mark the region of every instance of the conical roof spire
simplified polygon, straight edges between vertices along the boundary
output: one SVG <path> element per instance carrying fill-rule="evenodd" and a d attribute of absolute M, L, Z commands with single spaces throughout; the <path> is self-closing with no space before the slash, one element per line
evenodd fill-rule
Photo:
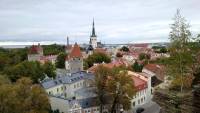
<path fill-rule="evenodd" d="M 95 31 L 95 27 L 94 20 L 93 18 L 93 24 L 92 33 L 91 37 L 96 37 Z"/>

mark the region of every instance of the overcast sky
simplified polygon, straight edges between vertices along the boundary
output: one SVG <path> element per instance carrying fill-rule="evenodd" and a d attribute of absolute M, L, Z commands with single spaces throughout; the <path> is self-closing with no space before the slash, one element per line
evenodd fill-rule
<path fill-rule="evenodd" d="M 95 19 L 95 23 L 96 31 L 98 37 L 98 41 L 102 41 L 104 43 L 119 43 L 142 42 L 161 42 L 168 41 L 168 35 L 170 30 L 168 25 L 173 22 L 172 19 L 175 13 L 177 8 L 181 9 L 181 13 L 188 21 L 191 25 L 191 31 L 195 34 L 200 32 L 200 0 L 0 0 L 0 44 L 10 41 L 11 42 L 32 42 L 36 41 L 61 42 L 63 43 L 66 42 L 66 36 L 70 36 L 70 42 L 72 43 L 76 42 L 81 43 L 88 43 L 91 32 L 92 22 L 93 18 Z"/>

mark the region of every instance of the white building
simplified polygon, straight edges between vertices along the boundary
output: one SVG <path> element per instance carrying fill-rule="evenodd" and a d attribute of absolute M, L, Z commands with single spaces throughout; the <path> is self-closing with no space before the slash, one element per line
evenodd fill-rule
<path fill-rule="evenodd" d="M 57 75 L 57 78 L 55 79 L 47 79 L 41 82 L 41 83 L 43 87 L 49 95 L 51 95 L 61 97 L 66 99 L 75 98 L 76 98 L 76 96 L 75 92 L 81 89 L 85 88 L 90 87 L 91 82 L 94 78 L 93 79 L 94 75 L 93 74 L 85 72 L 86 71 L 79 71 L 81 72 L 71 73 L 64 73 L 61 75 Z"/>
<path fill-rule="evenodd" d="M 138 73 L 130 71 L 128 71 L 128 74 L 131 75 L 134 82 L 134 85 L 137 91 L 136 95 L 133 97 L 132 102 L 132 107 L 135 108 L 139 107 L 146 103 L 150 102 L 151 98 L 152 98 L 151 91 L 151 77 L 145 73 Z"/>

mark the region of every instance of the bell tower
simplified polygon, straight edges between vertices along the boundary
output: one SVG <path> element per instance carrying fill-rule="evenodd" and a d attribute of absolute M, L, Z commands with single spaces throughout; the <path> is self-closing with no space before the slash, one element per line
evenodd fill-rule
<path fill-rule="evenodd" d="M 91 36 L 90 37 L 90 42 L 89 42 L 91 46 L 92 44 L 92 46 L 94 49 L 97 48 L 97 37 L 95 32 L 95 28 L 94 19 L 93 19 L 92 32 Z"/>

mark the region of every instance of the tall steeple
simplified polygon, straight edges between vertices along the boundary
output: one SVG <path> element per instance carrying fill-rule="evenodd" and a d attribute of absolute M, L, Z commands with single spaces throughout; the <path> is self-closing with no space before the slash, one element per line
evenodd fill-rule
<path fill-rule="evenodd" d="M 93 18 L 93 24 L 92 33 L 91 37 L 96 37 L 95 31 L 95 27 L 94 20 Z"/>
<path fill-rule="evenodd" d="M 69 46 L 69 37 L 67 35 L 67 46 Z"/>

